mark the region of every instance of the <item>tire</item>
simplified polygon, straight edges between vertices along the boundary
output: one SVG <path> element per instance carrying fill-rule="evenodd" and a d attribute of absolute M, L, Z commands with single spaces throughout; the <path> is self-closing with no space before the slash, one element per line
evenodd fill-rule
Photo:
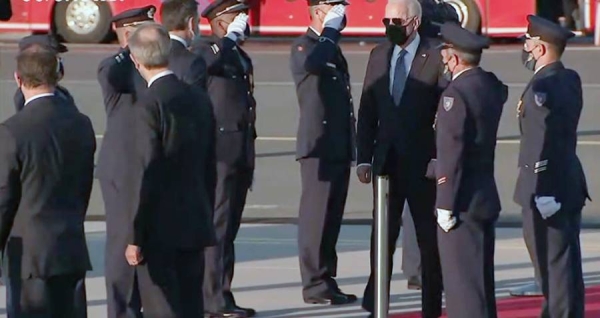
<path fill-rule="evenodd" d="M 53 20 L 54 29 L 66 42 L 75 43 L 100 43 L 106 40 L 112 32 L 111 27 L 111 19 L 112 15 L 109 3 L 91 0 L 79 0 L 77 1 L 63 1 L 57 2 L 54 9 Z M 79 14 L 79 18 L 89 19 L 91 21 L 88 25 L 78 24 L 75 18 L 78 16 L 78 11 L 91 11 L 95 13 L 90 16 L 82 16 Z"/>
<path fill-rule="evenodd" d="M 481 13 L 478 6 L 474 0 L 443 0 L 452 6 L 456 11 L 458 15 L 461 22 L 462 27 L 470 31 L 480 34 L 481 32 Z"/>

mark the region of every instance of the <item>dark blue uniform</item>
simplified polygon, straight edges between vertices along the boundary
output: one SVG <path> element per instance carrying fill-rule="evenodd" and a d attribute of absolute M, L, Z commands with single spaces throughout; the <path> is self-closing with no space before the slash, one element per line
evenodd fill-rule
<path fill-rule="evenodd" d="M 311 302 L 311 298 L 317 298 L 340 291 L 334 278 L 337 273 L 337 260 L 336 247 L 347 196 L 351 165 L 355 158 L 355 120 L 347 62 L 337 44 L 341 35 L 337 29 L 325 28 L 320 36 L 310 27 L 306 33 L 295 40 L 292 44 L 290 66 L 296 88 L 300 111 L 300 117 L 297 135 L 296 158 L 301 164 L 302 194 L 300 202 L 298 232 L 300 265 L 303 287 L 304 301 Z M 349 295 L 349 299 L 341 302 L 354 301 L 355 296 Z"/>
<path fill-rule="evenodd" d="M 123 145 L 121 140 L 130 123 L 126 116 L 126 110 L 132 106 L 147 89 L 147 84 L 134 66 L 127 48 L 121 48 L 117 53 L 105 59 L 99 64 L 97 76 L 102 92 L 107 117 L 106 128 L 98 158 L 96 176 L 99 180 L 105 205 L 107 236 L 105 255 L 105 271 L 107 295 L 107 318 L 141 317 L 141 304 L 137 281 L 135 273 L 136 269 L 128 264 L 124 256 L 127 243 L 127 233 L 129 216 L 123 212 L 123 204 L 127 200 L 119 190 L 120 185 L 117 179 L 126 172 L 120 170 L 127 165 L 122 164 L 122 155 L 126 149 L 122 149 Z M 148 6 L 143 8 L 128 10 L 112 18 L 117 28 L 125 23 L 136 23 L 146 21 L 151 21 L 152 14 L 155 10 L 154 6 Z"/>
<path fill-rule="evenodd" d="M 495 298 L 494 273 L 495 222 L 501 209 L 500 201 L 494 174 L 494 163 L 498 127 L 504 105 L 508 96 L 508 88 L 493 73 L 484 71 L 476 64 L 467 69 L 453 75 L 453 79 L 443 93 L 439 103 L 436 127 L 437 162 L 436 167 L 437 185 L 436 208 L 451 211 L 458 223 L 448 233 L 438 227 L 438 241 L 446 301 L 447 314 L 449 318 L 497 318 Z M 487 40 L 468 31 L 455 24 L 445 24 L 440 28 L 444 43 L 457 51 L 480 55 L 483 49 L 488 47 Z"/>
<path fill-rule="evenodd" d="M 517 109 L 521 135 L 521 141 L 519 157 L 519 172 L 514 199 L 523 209 L 523 228 L 525 239 L 531 242 L 532 247 L 530 252 L 542 279 L 542 288 L 545 298 L 543 317 L 584 317 L 584 287 L 582 275 L 580 244 L 579 238 L 582 209 L 588 196 L 587 186 L 582 166 L 576 154 L 577 140 L 577 129 L 583 105 L 581 80 L 577 72 L 566 68 L 559 60 L 543 66 L 534 65 L 535 74 L 527 86 L 519 102 Z M 554 23 L 535 16 L 529 16 L 528 39 L 538 38 L 545 42 L 564 47 L 567 41 L 573 34 Z M 553 197 L 557 203 L 561 203 L 560 209 L 550 217 L 544 218 L 538 208 L 535 200 L 540 197 Z M 527 63 L 534 62 L 528 58 Z"/>
<path fill-rule="evenodd" d="M 216 160 L 217 164 L 214 215 L 214 222 L 216 237 L 216 245 L 205 249 L 204 304 L 205 310 L 216 315 L 226 313 L 236 317 L 255 314 L 254 309 L 239 308 L 230 289 L 234 273 L 235 255 L 234 242 L 239 230 L 248 191 L 252 185 L 255 162 L 255 140 L 257 136 L 255 127 L 256 115 L 256 102 L 254 98 L 253 64 L 249 55 L 234 41 L 226 37 L 220 38 L 216 36 L 202 38 L 192 43 L 190 50 L 203 58 L 206 63 L 207 76 L 206 81 L 207 91 L 212 102 L 216 128 Z M 202 17 L 211 20 L 220 14 L 244 12 L 248 7 L 243 1 L 225 0 L 214 2 L 202 12 Z"/>

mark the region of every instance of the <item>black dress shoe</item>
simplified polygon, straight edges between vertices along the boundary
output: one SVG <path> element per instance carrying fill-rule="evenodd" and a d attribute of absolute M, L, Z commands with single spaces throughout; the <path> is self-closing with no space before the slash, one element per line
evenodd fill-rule
<path fill-rule="evenodd" d="M 234 305 L 233 309 L 236 311 L 240 312 L 244 312 L 246 315 L 246 317 L 253 317 L 257 314 L 256 313 L 255 309 L 250 308 L 246 308 L 235 305 Z"/>
<path fill-rule="evenodd" d="M 248 317 L 244 311 L 238 310 L 225 309 L 218 312 L 206 312 L 204 316 L 204 318 L 244 318 Z"/>
<path fill-rule="evenodd" d="M 305 298 L 304 302 L 308 304 L 313 304 L 336 305 L 343 305 L 347 304 L 354 303 L 357 299 L 356 295 L 349 294 L 345 294 L 340 291 L 329 291 L 322 294 L 311 297 Z"/>

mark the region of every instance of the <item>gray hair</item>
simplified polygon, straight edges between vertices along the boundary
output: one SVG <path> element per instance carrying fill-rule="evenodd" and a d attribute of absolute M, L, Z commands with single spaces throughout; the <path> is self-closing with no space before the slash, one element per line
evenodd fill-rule
<path fill-rule="evenodd" d="M 420 22 L 422 19 L 422 7 L 419 1 L 417 0 L 388 0 L 388 5 L 391 4 L 403 4 L 407 5 L 410 17 L 417 17 Z"/>
<path fill-rule="evenodd" d="M 462 64 L 470 66 L 479 66 L 481 60 L 482 54 L 480 53 L 476 53 L 460 51 L 459 50 L 451 49 L 451 53 L 456 55 L 460 60 Z"/>
<path fill-rule="evenodd" d="M 159 68 L 168 66 L 169 55 L 171 47 L 171 41 L 168 31 L 161 25 L 154 23 L 142 24 L 136 29 L 128 40 L 128 45 L 131 53 L 138 62 L 148 69 Z"/>

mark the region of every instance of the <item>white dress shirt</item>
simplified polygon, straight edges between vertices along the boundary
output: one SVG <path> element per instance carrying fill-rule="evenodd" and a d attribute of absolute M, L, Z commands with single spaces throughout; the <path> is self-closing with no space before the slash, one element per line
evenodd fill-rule
<path fill-rule="evenodd" d="M 457 78 L 462 74 L 467 71 L 476 68 L 474 67 L 470 67 L 465 69 L 464 69 L 457 73 L 452 76 L 452 79 L 453 81 Z"/>
<path fill-rule="evenodd" d="M 41 94 L 35 95 L 31 97 L 25 101 L 24 106 L 25 106 L 32 101 L 39 98 L 51 96 L 54 96 L 54 93 L 43 93 Z"/>
<path fill-rule="evenodd" d="M 417 50 L 420 44 L 420 37 L 418 32 L 415 37 L 411 43 L 403 49 L 407 52 L 406 53 L 403 59 L 407 77 L 411 69 L 412 64 L 416 55 Z M 390 94 L 392 94 L 394 78 L 396 63 L 400 53 L 403 48 L 397 45 L 395 45 L 390 61 L 390 87 L 389 85 Z"/>
<path fill-rule="evenodd" d="M 187 41 L 180 37 L 176 35 L 170 34 L 170 38 L 173 40 L 175 40 L 181 43 L 182 43 L 187 49 L 188 45 Z"/>
<path fill-rule="evenodd" d="M 156 80 L 160 78 L 168 75 L 173 74 L 173 72 L 169 70 L 167 70 L 160 72 L 155 75 L 148 81 L 148 85 L 146 86 L 150 87 Z"/>

